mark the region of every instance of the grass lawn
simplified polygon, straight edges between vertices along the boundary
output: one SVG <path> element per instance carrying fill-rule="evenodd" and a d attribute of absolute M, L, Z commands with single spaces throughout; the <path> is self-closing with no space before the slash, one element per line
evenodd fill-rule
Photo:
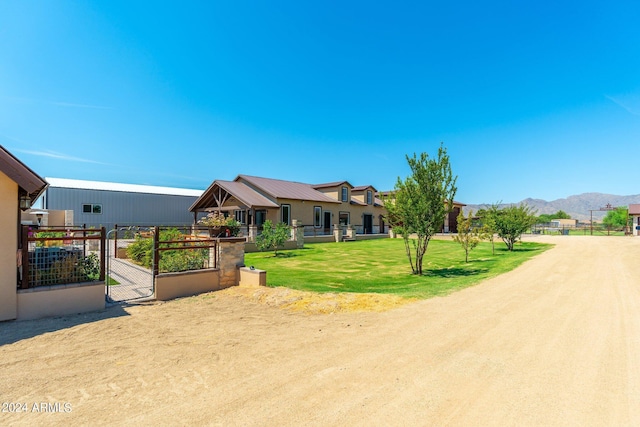
<path fill-rule="evenodd" d="M 282 286 L 294 289 L 323 292 L 386 293 L 404 297 L 423 298 L 446 294 L 476 284 L 485 279 L 510 271 L 528 259 L 550 248 L 552 245 L 529 242 L 517 244 L 514 252 L 508 252 L 502 241 L 496 242 L 496 254 L 492 256 L 491 243 L 482 243 L 470 253 L 470 263 L 464 263 L 464 252 L 459 244 L 453 241 L 431 240 L 423 262 L 424 276 L 412 275 L 402 239 L 381 239 L 340 243 L 307 244 L 304 249 L 279 252 L 278 258 L 273 256 L 273 252 L 245 253 L 245 265 L 266 270 L 268 286 Z"/>

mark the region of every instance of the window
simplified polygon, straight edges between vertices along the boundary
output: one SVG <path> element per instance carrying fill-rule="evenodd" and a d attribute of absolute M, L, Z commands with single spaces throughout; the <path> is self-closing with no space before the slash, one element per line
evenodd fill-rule
<path fill-rule="evenodd" d="M 372 192 L 373 191 L 369 190 L 367 192 L 367 204 L 371 205 L 372 203 Z"/>
<path fill-rule="evenodd" d="M 319 228 L 321 227 L 321 223 L 322 209 L 320 206 L 315 206 L 314 209 L 314 227 Z"/>
<path fill-rule="evenodd" d="M 83 204 L 82 207 L 82 212 L 85 214 L 102 214 L 102 205 L 100 204 Z"/>
<path fill-rule="evenodd" d="M 235 210 L 234 212 L 235 216 L 235 220 L 242 224 L 247 224 L 247 211 L 245 210 Z"/>
<path fill-rule="evenodd" d="M 285 223 L 286 225 L 290 225 L 291 223 L 291 205 L 286 204 L 282 204 L 284 205 L 281 205 L 281 222 Z"/>
<path fill-rule="evenodd" d="M 348 212 L 340 212 L 339 215 L 339 224 L 342 225 L 349 225 L 350 223 L 350 213 Z"/>
<path fill-rule="evenodd" d="M 256 210 L 255 213 L 256 226 L 262 226 L 264 223 L 265 222 L 267 213 L 266 210 Z"/>
<path fill-rule="evenodd" d="M 348 200 L 348 188 L 345 186 L 342 187 L 341 201 L 343 202 L 347 202 Z"/>

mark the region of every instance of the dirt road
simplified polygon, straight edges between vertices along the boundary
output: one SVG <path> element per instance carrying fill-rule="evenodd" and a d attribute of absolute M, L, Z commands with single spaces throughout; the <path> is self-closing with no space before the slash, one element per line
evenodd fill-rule
<path fill-rule="evenodd" d="M 384 313 L 294 314 L 225 292 L 160 304 L 110 309 L 101 313 L 46 320 L 0 324 L 0 401 L 28 405 L 25 413 L 0 413 L 1 425 L 300 425 L 569 426 L 640 426 L 640 238 L 560 237 L 548 238 L 558 245 L 507 274 L 446 297 L 417 302 Z M 46 414 L 32 409 L 42 402 L 51 403 Z"/>

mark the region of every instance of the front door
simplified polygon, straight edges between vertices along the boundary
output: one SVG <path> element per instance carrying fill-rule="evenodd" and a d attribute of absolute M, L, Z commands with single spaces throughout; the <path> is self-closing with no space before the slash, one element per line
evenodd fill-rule
<path fill-rule="evenodd" d="M 325 234 L 329 234 L 331 231 L 331 212 L 325 211 L 324 212 L 324 230 Z"/>
<path fill-rule="evenodd" d="M 373 230 L 373 216 L 369 214 L 364 214 L 363 221 L 364 219 L 364 234 L 372 234 Z"/>

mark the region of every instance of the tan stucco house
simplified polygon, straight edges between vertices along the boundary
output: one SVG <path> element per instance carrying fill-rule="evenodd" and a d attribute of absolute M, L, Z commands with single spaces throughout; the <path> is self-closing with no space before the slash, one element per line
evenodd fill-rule
<path fill-rule="evenodd" d="M 13 319 L 17 317 L 18 298 L 17 293 L 17 255 L 20 239 L 20 226 L 21 210 L 28 209 L 47 187 L 46 181 L 34 172 L 0 145 L 0 321 Z"/>
<path fill-rule="evenodd" d="M 640 235 L 640 204 L 629 204 L 628 209 L 628 214 L 632 219 L 632 232 L 634 236 Z"/>
<path fill-rule="evenodd" d="M 219 211 L 233 216 L 247 228 L 250 237 L 267 219 L 274 223 L 283 222 L 291 226 L 293 220 L 304 226 L 306 234 L 331 234 L 334 226 L 353 226 L 359 234 L 382 234 L 388 232 L 388 226 L 384 221 L 385 210 L 381 201 L 376 196 L 377 191 L 372 185 L 354 186 L 347 181 L 341 181 L 319 184 L 312 184 L 244 175 L 239 175 L 232 181 L 215 180 L 190 208 L 196 218 L 203 212 Z"/>

